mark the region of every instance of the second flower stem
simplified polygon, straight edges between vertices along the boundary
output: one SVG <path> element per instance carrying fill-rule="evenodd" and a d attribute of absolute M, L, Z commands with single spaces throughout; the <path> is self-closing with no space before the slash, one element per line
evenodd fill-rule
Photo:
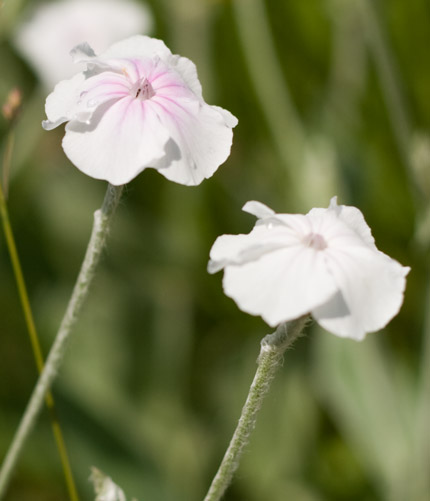
<path fill-rule="evenodd" d="M 0 500 L 4 497 L 9 480 L 22 448 L 43 405 L 45 396 L 51 387 L 56 376 L 64 354 L 67 340 L 78 317 L 86 298 L 108 235 L 111 221 L 121 196 L 123 186 L 116 187 L 109 184 L 102 207 L 94 213 L 94 221 L 91 236 L 83 262 L 67 308 L 59 329 L 43 370 L 34 389 L 11 445 L 7 453 L 0 471 Z"/>
<path fill-rule="evenodd" d="M 309 316 L 305 316 L 296 320 L 282 324 L 278 327 L 275 333 L 267 335 L 262 339 L 260 354 L 258 358 L 258 367 L 251 386 L 236 429 L 223 459 L 206 496 L 203 501 L 219 501 L 229 485 L 238 466 L 240 458 L 244 448 L 249 442 L 250 435 L 256 423 L 256 416 L 261 406 L 262 402 L 270 387 L 271 382 L 283 358 L 285 351 L 295 341 L 302 331 Z"/>

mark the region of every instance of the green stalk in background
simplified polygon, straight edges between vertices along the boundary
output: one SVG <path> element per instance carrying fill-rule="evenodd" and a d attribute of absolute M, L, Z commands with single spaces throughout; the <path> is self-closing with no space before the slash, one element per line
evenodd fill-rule
<path fill-rule="evenodd" d="M 233 12 L 243 53 L 255 92 L 259 101 L 261 111 L 264 115 L 279 155 L 286 166 L 290 168 L 292 177 L 295 173 L 293 168 L 301 163 L 306 141 L 306 131 L 296 110 L 276 56 L 271 29 L 267 17 L 266 9 L 262 0 L 234 0 L 232 4 Z"/>
<path fill-rule="evenodd" d="M 5 193 L 3 189 L 2 183 L 0 183 L 0 215 L 14 274 L 28 332 L 37 368 L 39 374 L 43 371 L 44 363 L 42 352 L 34 321 L 23 274 L 14 238 L 7 207 Z M 70 500 L 75 501 L 79 500 L 70 464 L 64 439 L 57 414 L 54 399 L 52 394 L 49 390 L 45 397 L 45 403 L 48 409 L 51 421 L 52 429 L 60 457 Z M 6 190 L 6 185 L 11 162 L 14 139 L 14 134 L 12 130 L 7 137 L 7 141 L 3 164 L 3 182 Z"/>
<path fill-rule="evenodd" d="M 297 110 L 287 82 L 284 77 L 276 52 L 274 38 L 268 17 L 266 4 L 261 0 L 232 0 L 232 10 L 237 29 L 237 33 L 252 85 L 272 139 L 274 147 L 288 174 L 289 196 L 295 198 L 298 209 L 303 210 L 310 205 L 324 204 L 335 193 L 340 194 L 336 165 L 331 154 L 332 146 L 326 136 L 322 134 L 316 136 L 308 130 Z"/>
<path fill-rule="evenodd" d="M 358 3 L 360 7 L 370 52 L 374 59 L 392 129 L 408 178 L 413 196 L 417 203 L 425 200 L 425 195 L 412 162 L 411 149 L 411 143 L 414 131 L 408 108 L 403 92 L 401 81 L 394 56 L 381 25 L 374 3 L 368 0 Z"/>

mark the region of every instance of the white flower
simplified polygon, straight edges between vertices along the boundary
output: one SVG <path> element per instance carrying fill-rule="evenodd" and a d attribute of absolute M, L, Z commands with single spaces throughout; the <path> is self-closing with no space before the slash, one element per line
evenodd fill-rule
<path fill-rule="evenodd" d="M 67 121 L 63 147 L 66 155 L 80 170 L 92 177 L 106 180 L 115 185 L 125 184 L 146 168 L 151 167 L 156 169 L 168 179 L 187 185 L 197 185 L 205 178 L 210 177 L 229 155 L 232 141 L 232 129 L 237 123 L 237 119 L 227 111 L 205 103 L 195 66 L 189 59 L 172 54 L 162 41 L 143 36 L 135 36 L 117 43 L 97 57 L 87 43 L 80 45 L 72 51 L 75 61 L 85 61 L 88 69 L 71 79 L 60 82 L 46 100 L 46 112 L 48 119 L 42 124 L 47 131 Z"/>
<path fill-rule="evenodd" d="M 153 23 L 149 10 L 143 4 L 130 0 L 62 0 L 39 5 L 28 19 L 18 27 L 14 37 L 14 42 L 17 48 L 29 62 L 45 85 L 50 89 L 59 81 L 71 77 L 77 72 L 77 68 L 67 56 L 72 48 L 83 41 L 87 41 L 98 53 L 105 50 L 113 43 L 127 37 L 138 34 L 148 34 Z"/>
<path fill-rule="evenodd" d="M 397 314 L 402 303 L 408 269 L 377 249 L 374 240 L 361 212 L 357 208 L 339 205 L 335 196 L 327 209 L 315 208 L 305 215 L 278 214 L 259 202 L 248 202 L 243 209 L 259 218 L 253 230 L 248 235 L 224 235 L 218 238 L 211 249 L 208 270 L 212 273 L 224 268 L 225 272 L 223 283 L 225 293 L 234 299 L 242 310 L 255 315 L 260 315 L 272 327 L 310 312 L 322 327 L 339 336 L 362 340 L 366 333 L 381 329 Z"/>

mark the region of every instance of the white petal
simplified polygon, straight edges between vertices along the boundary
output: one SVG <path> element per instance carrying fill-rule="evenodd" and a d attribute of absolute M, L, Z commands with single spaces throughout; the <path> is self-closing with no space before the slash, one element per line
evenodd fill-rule
<path fill-rule="evenodd" d="M 196 96 L 200 99 L 203 99 L 202 94 L 202 87 L 198 78 L 197 70 L 195 65 L 192 61 L 187 58 L 176 55 L 172 55 L 169 62 L 175 69 L 178 72 L 182 79 Z"/>
<path fill-rule="evenodd" d="M 360 210 L 354 207 L 341 205 L 343 206 L 340 206 L 341 210 L 339 214 L 339 218 L 344 222 L 371 248 L 375 250 L 377 249 L 375 243 L 374 237 L 372 236 L 370 228 L 365 221 L 364 217 Z"/>
<path fill-rule="evenodd" d="M 131 97 L 121 99 L 113 104 L 109 103 L 98 107 L 89 125 L 71 121 L 66 127 L 66 134 L 63 140 L 63 148 L 68 157 L 81 171 L 94 178 L 107 180 L 114 185 L 126 184 L 145 168 L 154 164 L 165 155 L 165 147 L 169 137 L 166 129 L 162 127 L 149 101 L 142 102 Z"/>
<path fill-rule="evenodd" d="M 270 229 L 262 225 L 255 227 L 249 234 L 245 235 L 241 234 L 237 235 L 225 235 L 218 237 L 211 249 L 210 254 L 210 261 L 208 267 L 209 273 L 214 273 L 227 266 L 241 264 L 259 259 L 262 255 L 275 250 L 289 246 L 294 246 L 300 243 L 296 235 L 284 227 L 278 227 Z"/>
<path fill-rule="evenodd" d="M 274 327 L 282 322 L 294 319 L 309 312 L 318 306 L 326 302 L 335 294 L 337 289 L 332 275 L 328 272 L 323 253 L 301 245 L 296 245 L 265 254 L 260 259 L 238 266 L 226 266 L 223 283 L 226 295 L 232 297 L 243 311 L 256 315 L 260 315 L 270 326 Z"/>
<path fill-rule="evenodd" d="M 222 115 L 225 122 L 228 127 L 233 128 L 238 125 L 238 120 L 232 113 L 225 109 L 215 105 L 211 105 L 212 108 L 216 110 Z"/>
<path fill-rule="evenodd" d="M 341 222 L 358 236 L 362 241 L 366 245 L 374 250 L 377 250 L 375 244 L 370 228 L 367 224 L 361 211 L 354 206 L 337 205 L 337 197 L 333 197 L 330 202 L 329 209 L 316 208 L 311 210 L 308 215 L 314 222 L 319 221 L 317 224 L 322 224 L 324 228 L 320 231 L 332 233 L 333 228 L 336 233 L 341 226 L 337 225 L 337 222 Z M 331 230 L 327 228 L 331 225 Z"/>
<path fill-rule="evenodd" d="M 105 71 L 88 79 L 82 84 L 79 99 L 70 113 L 71 119 L 90 124 L 93 115 L 99 107 L 103 105 L 107 102 L 117 100 L 130 95 L 130 91 L 128 82 L 123 74 L 114 73 L 110 71 Z"/>
<path fill-rule="evenodd" d="M 45 110 L 48 120 L 42 122 L 42 126 L 47 130 L 50 130 L 67 121 L 73 117 L 73 111 L 75 106 L 79 99 L 83 83 L 85 79 L 83 73 L 79 73 L 69 80 L 65 80 L 58 83 L 55 87 L 53 92 L 47 97 L 45 105 Z"/>
<path fill-rule="evenodd" d="M 336 335 L 361 340 L 366 334 L 383 328 L 398 312 L 403 300 L 403 294 L 406 282 L 405 278 L 410 268 L 404 267 L 381 252 L 372 250 L 363 246 L 351 247 L 347 250 L 327 249 L 328 265 L 341 294 L 330 302 L 312 311 L 313 315 L 320 325 Z"/>
<path fill-rule="evenodd" d="M 260 202 L 256 201 L 248 201 L 242 208 L 243 211 L 253 215 L 261 219 L 275 215 L 275 212 L 270 208 L 264 204 Z"/>
<path fill-rule="evenodd" d="M 337 206 L 336 200 L 332 200 L 330 204 L 330 209 L 335 210 L 339 218 L 353 230 L 368 246 L 375 250 L 376 250 L 375 242 L 373 236 L 372 236 L 370 227 L 367 224 L 362 213 L 358 208 L 351 206 L 347 206 L 343 205 Z"/>
<path fill-rule="evenodd" d="M 174 114 L 175 112 L 174 107 L 170 105 L 170 101 L 177 101 L 182 98 L 185 98 L 185 103 L 190 103 L 194 113 L 198 111 L 198 105 L 201 101 L 189 87 L 187 83 L 177 71 L 159 58 L 142 61 L 138 61 L 142 65 L 141 74 L 145 75 L 151 83 L 157 97 L 159 104 L 164 106 L 164 109 L 170 110 L 171 107 Z"/>
<path fill-rule="evenodd" d="M 159 105 L 158 116 L 169 132 L 171 139 L 166 156 L 154 166 L 164 176 L 168 179 L 184 185 L 199 185 L 203 179 L 211 177 L 216 170 L 229 156 L 233 136 L 232 129 L 227 126 L 221 113 L 209 105 L 190 99 L 164 99 L 157 96 L 151 100 Z"/>
<path fill-rule="evenodd" d="M 273 217 L 265 218 L 262 222 L 269 225 L 281 225 L 285 227 L 289 228 L 295 232 L 298 236 L 302 238 L 309 234 L 313 229 L 310 219 L 306 216 L 301 214 L 279 214 L 275 213 Z"/>
<path fill-rule="evenodd" d="M 330 200 L 329 207 L 329 209 L 334 209 L 338 207 L 337 198 L 337 196 L 333 196 Z"/>
<path fill-rule="evenodd" d="M 77 120 L 82 122 L 89 123 L 93 114 L 98 107 L 106 102 L 129 95 L 129 87 L 126 79 L 123 74 L 114 73 L 110 71 L 105 71 L 86 80 L 83 73 L 77 74 L 73 79 L 61 82 L 56 87 L 53 92 L 47 97 L 45 108 L 49 120 L 43 122 L 42 125 L 47 130 L 51 130 L 66 121 Z"/>
<path fill-rule="evenodd" d="M 162 40 L 142 35 L 136 35 L 112 44 L 106 51 L 99 55 L 99 59 L 123 58 L 136 59 L 140 59 L 158 57 L 164 61 L 168 61 L 171 55 L 171 51 L 167 47 Z"/>

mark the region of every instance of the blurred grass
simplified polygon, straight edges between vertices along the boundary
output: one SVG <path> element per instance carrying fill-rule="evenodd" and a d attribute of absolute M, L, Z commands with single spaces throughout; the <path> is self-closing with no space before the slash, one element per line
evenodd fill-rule
<path fill-rule="evenodd" d="M 229 109 L 239 118 L 231 156 L 213 178 L 192 189 L 170 183 L 154 171 L 147 170 L 129 185 L 117 217 L 103 265 L 54 389 L 63 427 L 83 499 L 91 499 L 90 466 L 94 464 L 140 501 L 201 500 L 230 438 L 255 369 L 259 340 L 268 330 L 264 323 L 243 313 L 222 292 L 220 275 L 210 276 L 205 272 L 209 249 L 218 234 L 248 232 L 254 221 L 239 210 L 248 199 L 260 200 L 281 212 L 306 211 L 337 194 L 341 203 L 359 206 L 372 228 L 379 249 L 412 267 L 402 313 L 382 332 L 370 336 L 363 344 L 340 340 L 315 328 L 290 352 L 270 394 L 227 501 L 342 500 L 425 500 L 428 490 L 430 416 L 427 396 L 429 355 L 423 356 L 424 337 L 430 338 L 428 298 L 429 279 L 428 240 L 429 155 L 418 156 L 418 170 L 410 171 L 408 154 L 417 159 L 417 133 L 427 145 L 430 121 L 430 69 L 427 50 L 430 44 L 430 10 L 425 0 L 375 2 L 376 20 L 395 65 L 395 77 L 408 118 L 408 137 L 396 137 L 384 85 L 359 0 L 292 1 L 230 0 L 150 1 L 156 20 L 156 36 L 163 38 L 174 53 L 185 55 L 197 64 L 206 100 Z M 101 203 L 105 184 L 86 177 L 69 164 L 60 147 L 62 131 L 43 132 L 40 127 L 46 93 L 10 40 L 28 2 L 6 2 L 0 11 L 0 103 L 14 85 L 24 92 L 24 106 L 16 131 L 16 145 L 10 186 L 9 209 L 44 350 L 48 351 L 82 259 L 91 224 L 91 214 Z M 0 451 L 6 450 L 36 377 L 4 240 L 0 237 Z M 67 499 L 48 419 L 44 414 L 23 454 L 7 499 L 13 501 Z M 0 120 L 1 149 L 7 124 Z M 423 190 L 419 200 L 413 183 Z"/>

